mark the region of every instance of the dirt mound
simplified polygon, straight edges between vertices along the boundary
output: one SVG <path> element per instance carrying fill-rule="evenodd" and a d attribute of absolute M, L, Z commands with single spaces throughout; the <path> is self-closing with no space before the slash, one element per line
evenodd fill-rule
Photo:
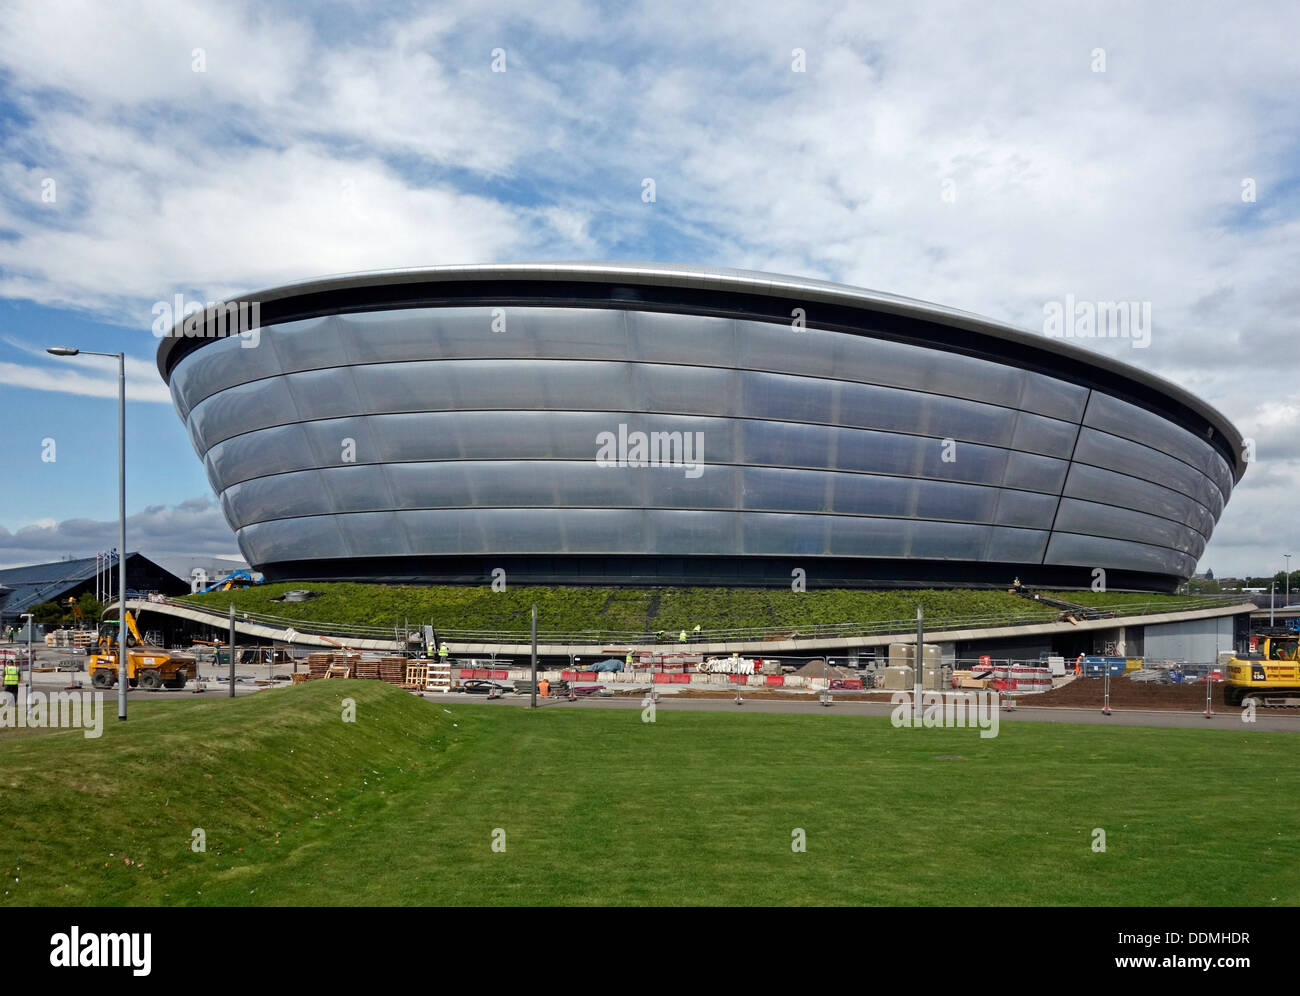
<path fill-rule="evenodd" d="M 1110 681 L 1110 704 L 1113 709 L 1163 709 L 1191 712 L 1204 712 L 1206 703 L 1206 691 L 1204 683 L 1188 684 L 1163 684 L 1152 682 L 1134 682 L 1125 677 L 1115 677 Z M 1105 683 L 1102 678 L 1077 678 L 1073 681 L 1045 693 L 1022 697 L 1018 701 L 1020 705 L 1102 709 Z M 1214 711 L 1237 711 L 1237 707 L 1228 707 L 1224 700 L 1224 684 L 1215 682 L 1212 697 Z M 1266 710 L 1284 713 L 1288 710 Z"/>

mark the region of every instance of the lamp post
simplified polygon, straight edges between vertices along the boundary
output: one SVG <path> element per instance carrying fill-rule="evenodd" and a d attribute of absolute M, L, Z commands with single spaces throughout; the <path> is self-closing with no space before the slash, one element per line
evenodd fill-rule
<path fill-rule="evenodd" d="M 1285 604 L 1288 608 L 1290 606 L 1289 595 L 1289 577 L 1290 573 L 1289 564 L 1292 555 L 1286 554 L 1284 558 L 1286 562 L 1285 581 Z"/>
<path fill-rule="evenodd" d="M 23 613 L 22 618 L 26 619 L 27 643 L 27 661 L 26 682 L 22 681 L 20 668 L 20 684 L 25 685 L 27 706 L 30 710 L 31 696 L 32 668 L 32 641 L 34 622 L 34 616 L 30 613 Z M 15 716 L 17 713 L 18 704 L 15 700 Z"/>
<path fill-rule="evenodd" d="M 126 496 L 125 427 L 125 354 L 84 351 L 74 347 L 48 347 L 47 352 L 54 356 L 69 357 L 86 355 L 117 358 L 119 367 L 119 416 L 118 420 L 119 440 L 119 541 L 117 561 L 118 573 L 119 625 L 118 632 L 118 720 L 124 722 L 127 718 L 127 692 L 128 682 L 126 640 L 127 627 L 126 616 Z"/>

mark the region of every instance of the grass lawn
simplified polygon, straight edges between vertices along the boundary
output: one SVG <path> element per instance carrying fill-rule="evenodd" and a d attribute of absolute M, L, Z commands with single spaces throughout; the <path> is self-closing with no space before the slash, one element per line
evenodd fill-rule
<path fill-rule="evenodd" d="M 6 904 L 670 904 L 839 903 L 870 904 L 1294 905 L 1300 901 L 1300 766 L 1294 763 L 1297 738 L 1287 734 L 1008 723 L 994 740 L 970 730 L 894 730 L 886 720 L 823 714 L 805 716 L 680 712 L 664 703 L 654 724 L 642 723 L 639 711 L 504 708 L 419 699 L 377 682 L 315 682 L 245 698 L 135 702 L 127 725 L 108 717 L 101 740 L 85 740 L 79 731 L 1 736 L 0 901 Z M 340 721 L 342 696 L 356 699 L 356 723 Z M 1106 853 L 1092 851 L 1093 828 L 1106 830 Z M 206 852 L 191 850 L 193 828 L 206 830 Z M 806 832 L 807 852 L 791 851 L 794 829 Z M 497 828 L 505 830 L 505 852 L 491 849 Z"/>

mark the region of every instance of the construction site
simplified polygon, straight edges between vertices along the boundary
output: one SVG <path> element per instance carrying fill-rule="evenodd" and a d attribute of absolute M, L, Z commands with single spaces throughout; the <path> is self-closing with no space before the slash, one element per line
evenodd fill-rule
<path fill-rule="evenodd" d="M 762 632 L 699 625 L 676 633 L 476 632 L 405 623 L 391 630 L 237 610 L 220 613 L 201 600 L 152 593 L 127 602 L 127 684 L 142 693 L 246 692 L 319 680 L 376 680 L 421 694 L 463 694 L 495 699 L 522 697 L 555 702 L 618 697 L 745 698 L 820 703 L 881 701 L 898 692 L 995 692 L 1009 709 L 1019 703 L 1045 707 L 1201 710 L 1239 706 L 1252 694 L 1258 707 L 1284 709 L 1300 706 L 1295 614 L 1267 627 L 1253 604 L 1209 600 L 1086 604 L 1016 585 L 1006 590 L 1007 599 L 1033 607 L 1033 616 L 993 615 L 809 626 Z M 116 609 L 109 607 L 100 623 L 44 633 L 29 657 L 22 642 L 0 651 L 0 663 L 13 660 L 40 683 L 111 690 L 118 681 Z M 211 589 L 248 594 L 258 587 L 251 576 L 230 577 Z M 298 589 L 273 598 L 290 606 L 310 602 L 315 592 Z M 1177 656 L 1132 653 L 1145 645 Z"/>

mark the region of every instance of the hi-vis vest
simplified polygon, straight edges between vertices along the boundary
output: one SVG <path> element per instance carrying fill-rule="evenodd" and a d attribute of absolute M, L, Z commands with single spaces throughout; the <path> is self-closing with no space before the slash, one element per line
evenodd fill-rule
<path fill-rule="evenodd" d="M 438 647 L 438 656 L 445 659 L 448 655 L 448 650 L 445 644 L 443 644 Z"/>
<path fill-rule="evenodd" d="M 626 655 L 625 662 L 627 665 L 631 665 L 633 662 L 633 656 L 631 652 Z"/>
<path fill-rule="evenodd" d="M 13 664 L 7 664 L 4 669 L 4 685 L 18 685 L 20 681 L 19 668 Z"/>
<path fill-rule="evenodd" d="M 679 642 L 687 642 L 687 632 L 683 629 L 680 633 L 679 638 Z"/>

